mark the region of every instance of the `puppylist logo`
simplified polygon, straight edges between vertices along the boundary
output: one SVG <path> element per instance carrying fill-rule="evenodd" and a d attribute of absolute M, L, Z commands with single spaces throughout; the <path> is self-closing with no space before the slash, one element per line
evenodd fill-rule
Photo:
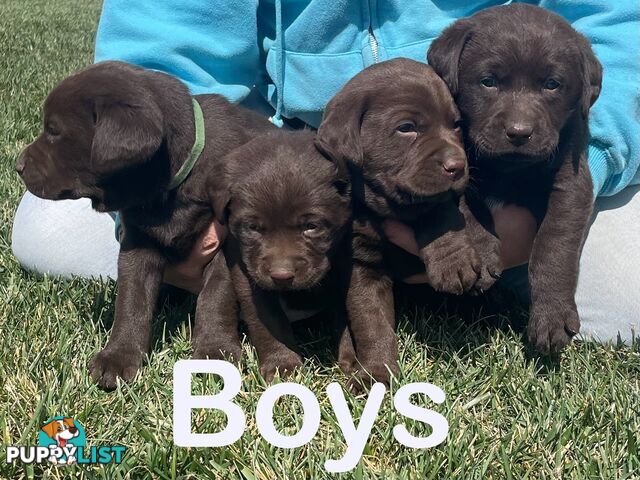
<path fill-rule="evenodd" d="M 121 463 L 126 447 L 122 446 L 93 446 L 86 448 L 86 434 L 83 425 L 77 420 L 72 417 L 62 416 L 57 416 L 44 423 L 38 434 L 38 446 L 7 446 L 6 453 L 6 461 L 10 464 L 17 461 L 27 464 L 39 464 L 47 462 L 54 465 L 71 465 L 76 464 L 80 465 Z"/>

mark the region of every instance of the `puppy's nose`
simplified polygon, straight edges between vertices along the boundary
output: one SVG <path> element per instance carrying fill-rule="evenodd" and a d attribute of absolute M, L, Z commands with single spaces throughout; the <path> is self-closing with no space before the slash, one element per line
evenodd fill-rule
<path fill-rule="evenodd" d="M 281 282 L 290 280 L 294 278 L 295 274 L 292 270 L 281 268 L 277 268 L 270 270 L 270 274 L 271 278 L 275 281 L 279 281 Z"/>
<path fill-rule="evenodd" d="M 522 145 L 528 142 L 533 132 L 533 126 L 529 124 L 523 123 L 514 123 L 505 127 L 505 131 L 509 141 L 515 145 Z"/>
<path fill-rule="evenodd" d="M 465 163 L 462 159 L 449 158 L 443 162 L 443 167 L 445 174 L 449 176 L 453 181 L 457 180 L 463 176 L 465 168 Z"/>

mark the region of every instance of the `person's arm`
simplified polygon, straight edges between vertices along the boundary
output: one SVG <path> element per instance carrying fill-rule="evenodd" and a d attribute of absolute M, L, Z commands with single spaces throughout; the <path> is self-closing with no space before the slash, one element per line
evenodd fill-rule
<path fill-rule="evenodd" d="M 538 5 L 562 16 L 577 30 L 587 37 L 603 67 L 603 80 L 601 93 L 590 112 L 590 127 L 591 139 L 589 144 L 588 157 L 596 195 L 614 195 L 635 180 L 639 180 L 638 169 L 640 162 L 640 2 L 636 0 L 541 0 Z"/>
<path fill-rule="evenodd" d="M 501 255 L 502 266 L 507 269 L 527 263 L 530 255 L 537 228 L 536 220 L 526 208 L 513 205 L 508 205 L 493 213 L 494 226 L 501 243 Z M 390 242 L 417 256 L 419 248 L 412 228 L 396 220 L 386 220 L 383 226 L 386 235 Z M 403 280 L 408 283 L 428 283 L 425 274 L 418 274 Z"/>
<path fill-rule="evenodd" d="M 246 97 L 256 80 L 259 58 L 257 35 L 257 2 L 216 1 L 204 0 L 105 0 L 98 28 L 95 51 L 95 61 L 118 60 L 161 71 L 174 75 L 186 83 L 193 94 L 212 93 L 221 94 L 231 101 L 238 102 Z"/>

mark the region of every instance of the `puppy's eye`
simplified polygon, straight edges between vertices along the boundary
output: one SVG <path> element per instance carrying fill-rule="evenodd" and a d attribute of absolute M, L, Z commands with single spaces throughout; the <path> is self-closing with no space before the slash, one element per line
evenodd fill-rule
<path fill-rule="evenodd" d="M 60 135 L 60 131 L 55 125 L 51 124 L 46 124 L 45 129 L 46 134 L 52 137 L 57 137 Z"/>
<path fill-rule="evenodd" d="M 482 85 L 487 88 L 493 88 L 497 87 L 497 80 L 493 77 L 489 76 L 482 79 L 481 82 Z"/>
<path fill-rule="evenodd" d="M 560 87 L 560 83 L 556 80 L 552 78 L 548 78 L 544 84 L 544 89 L 549 90 L 555 90 Z"/>
<path fill-rule="evenodd" d="M 308 222 L 302 226 L 303 233 L 302 231 L 303 235 L 308 236 L 310 237 L 315 236 L 321 233 L 321 229 L 318 224 L 312 222 Z"/>
<path fill-rule="evenodd" d="M 411 122 L 406 122 L 401 124 L 395 129 L 400 133 L 407 134 L 418 132 L 415 124 Z"/>
<path fill-rule="evenodd" d="M 247 225 L 247 229 L 252 232 L 256 232 L 259 233 L 261 232 L 261 228 L 258 224 L 254 223 L 248 223 Z"/>

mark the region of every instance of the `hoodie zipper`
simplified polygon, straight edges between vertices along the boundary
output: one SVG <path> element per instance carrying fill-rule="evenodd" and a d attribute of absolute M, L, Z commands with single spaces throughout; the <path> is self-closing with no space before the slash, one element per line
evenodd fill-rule
<path fill-rule="evenodd" d="M 371 25 L 369 25 L 368 34 L 369 38 L 369 42 L 373 58 L 373 63 L 378 63 L 378 43 L 377 38 L 376 38 Z"/>
<path fill-rule="evenodd" d="M 373 16 L 372 11 L 371 0 L 368 1 L 369 11 L 369 20 L 368 33 L 369 43 L 373 59 L 373 63 L 378 63 L 379 58 L 378 57 L 378 41 L 375 35 L 373 30 L 372 19 Z"/>

